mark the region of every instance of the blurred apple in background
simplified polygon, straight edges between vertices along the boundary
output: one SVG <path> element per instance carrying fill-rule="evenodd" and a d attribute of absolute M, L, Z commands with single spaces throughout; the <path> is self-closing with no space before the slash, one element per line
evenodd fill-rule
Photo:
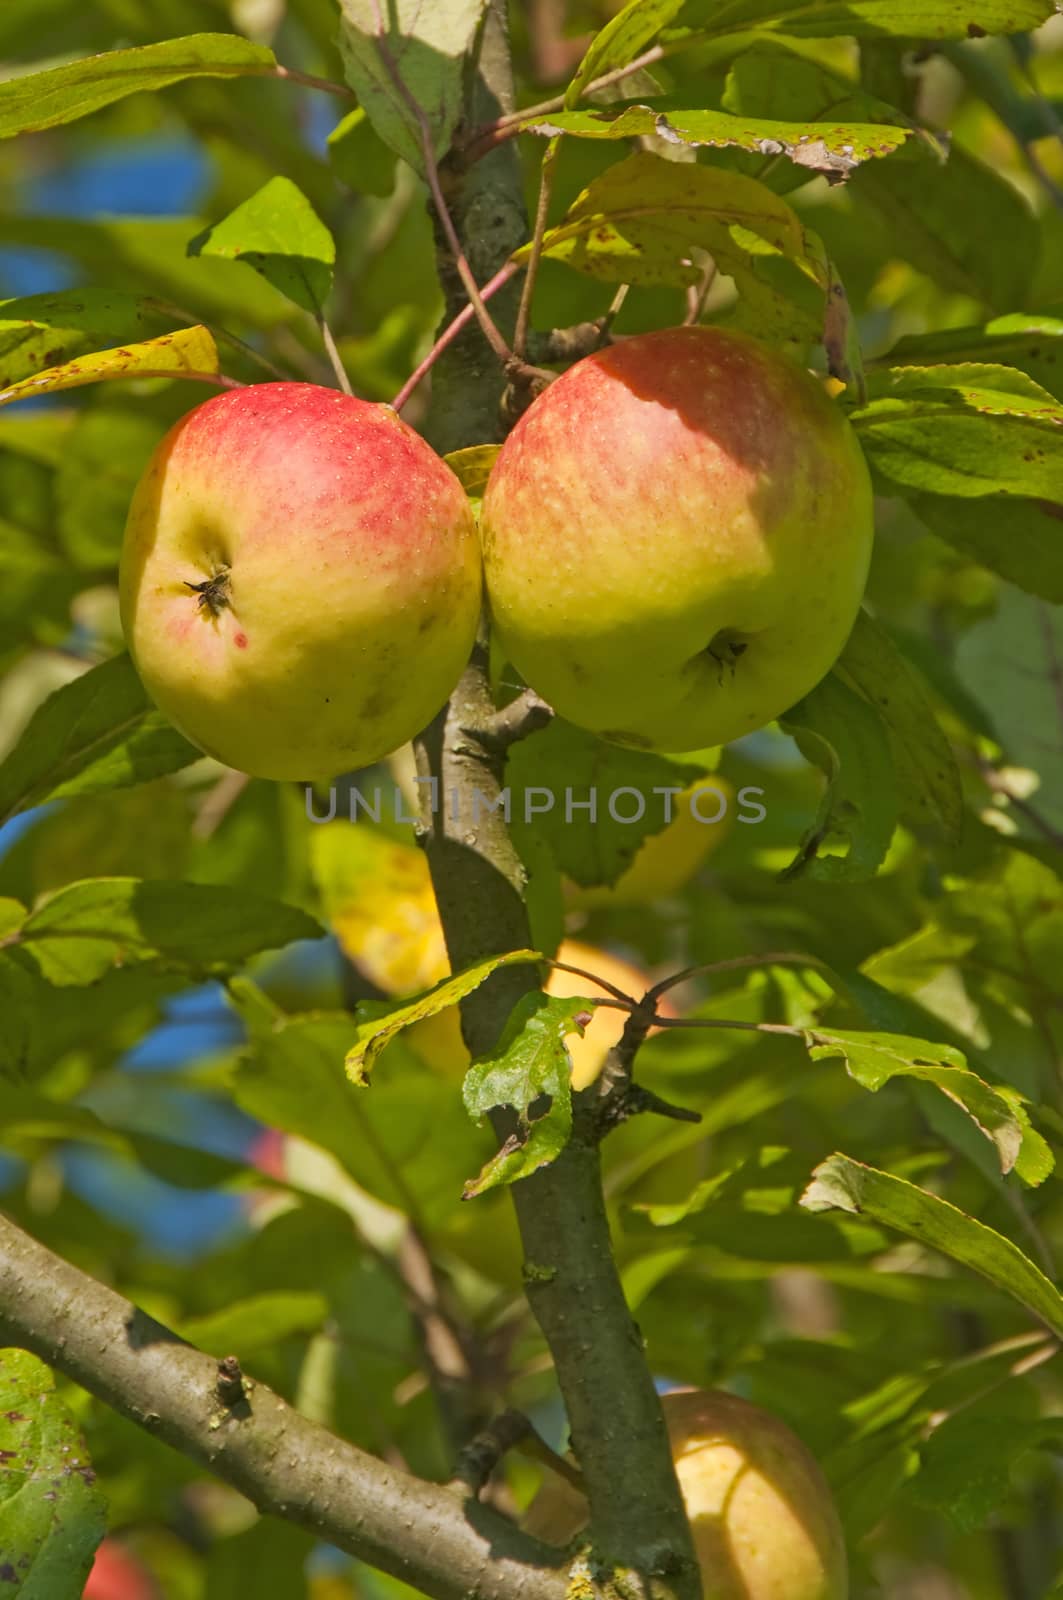
<path fill-rule="evenodd" d="M 661 1397 L 675 1464 L 701 1570 L 704 1600 L 847 1600 L 848 1586 L 846 1551 L 840 1521 L 825 1479 L 807 1448 L 777 1417 L 724 1391 L 676 1390 Z M 579 1490 L 559 1476 L 550 1475 L 525 1515 L 524 1528 L 551 1543 L 563 1548 L 588 1524 L 588 1505 Z"/>
<path fill-rule="evenodd" d="M 106 1537 L 98 1547 L 92 1569 L 82 1592 L 83 1600 L 161 1600 L 155 1584 L 141 1563 L 115 1537 Z"/>

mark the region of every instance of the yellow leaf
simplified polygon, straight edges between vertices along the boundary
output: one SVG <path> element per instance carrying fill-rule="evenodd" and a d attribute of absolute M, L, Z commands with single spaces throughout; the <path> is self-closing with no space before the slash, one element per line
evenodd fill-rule
<path fill-rule="evenodd" d="M 149 340 L 82 356 L 24 379 L 0 391 L 0 405 L 42 394 L 65 390 L 98 382 L 172 374 L 176 377 L 188 372 L 219 373 L 219 359 L 214 339 L 205 327 L 197 325 Z"/>

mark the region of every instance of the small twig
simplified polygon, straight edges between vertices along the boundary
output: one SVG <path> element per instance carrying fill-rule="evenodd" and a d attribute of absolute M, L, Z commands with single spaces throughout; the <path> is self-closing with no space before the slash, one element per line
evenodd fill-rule
<path fill-rule="evenodd" d="M 354 91 L 346 85 L 278 64 L 264 70 L 262 75 L 275 77 L 344 98 L 354 98 Z"/>
<path fill-rule="evenodd" d="M 513 353 L 487 309 L 465 254 L 441 187 L 431 128 L 426 114 L 404 80 L 388 44 L 381 8 L 380 0 L 371 0 L 377 30 L 375 38 L 377 50 L 385 69 L 415 120 L 419 131 L 425 166 L 425 175 L 436 212 L 446 238 L 455 266 L 484 336 L 497 358 L 506 366 L 513 361 Z"/>
<path fill-rule="evenodd" d="M 171 317 L 189 326 L 204 326 L 217 342 L 225 344 L 260 366 L 279 381 L 290 381 L 290 374 L 286 373 L 253 346 L 224 327 L 206 321 L 199 315 L 171 302 L 153 297 L 145 297 L 143 302 L 146 306 L 164 316 Z"/>
<path fill-rule="evenodd" d="M 403 385 L 391 404 L 396 411 L 401 411 L 423 379 L 439 358 L 474 318 L 475 312 L 470 301 L 455 317 L 438 338 L 432 348 Z M 513 278 L 523 268 L 521 263 L 509 262 L 480 289 L 480 296 L 484 303 Z"/>
<path fill-rule="evenodd" d="M 554 716 L 552 708 L 534 690 L 524 689 L 516 698 L 498 710 L 487 726 L 473 730 L 462 730 L 495 753 L 503 752 L 514 744 L 547 726 Z"/>
<path fill-rule="evenodd" d="M 445 1305 L 442 1286 L 433 1260 L 421 1235 L 412 1224 L 405 1229 L 396 1254 L 396 1266 L 410 1313 L 417 1327 L 426 1368 L 447 1435 L 455 1448 L 463 1447 L 471 1429 L 477 1425 L 476 1379 L 464 1343 Z"/>
<path fill-rule="evenodd" d="M 977 764 L 982 780 L 993 793 L 1001 796 L 1040 833 L 1059 848 L 1063 848 L 1063 831 L 1058 828 L 1024 798 L 1012 789 L 989 760 L 979 760 Z"/>
<path fill-rule="evenodd" d="M 586 979 L 610 994 L 619 1007 L 630 1012 L 639 1010 L 639 1002 L 614 985 L 590 971 L 571 964 L 543 957 L 544 964 L 561 971 Z M 604 1006 L 607 1003 L 603 1001 L 598 1003 Z"/>
<path fill-rule="evenodd" d="M 532 242 L 520 299 L 514 336 L 514 354 L 523 360 L 526 350 L 532 299 L 543 247 L 556 164 L 560 146 L 560 137 L 555 137 L 548 141 L 541 163 L 539 190 Z"/>
<path fill-rule="evenodd" d="M 717 276 L 717 265 L 715 260 L 710 259 L 705 268 L 699 283 L 688 287 L 687 294 L 687 310 L 683 325 L 697 325 L 703 313 L 706 301 Z"/>
<path fill-rule="evenodd" d="M 657 1016 L 652 1025 L 656 1027 L 674 1029 L 679 1028 L 706 1029 L 768 1033 L 786 1036 L 804 1040 L 810 1030 L 793 1025 L 732 1019 L 674 1018 Z"/>
<path fill-rule="evenodd" d="M 510 1409 L 499 1414 L 462 1449 L 457 1460 L 451 1485 L 464 1493 L 469 1491 L 478 1496 L 483 1489 L 506 1454 L 521 1443 L 534 1431 L 528 1418 L 518 1410 Z"/>
<path fill-rule="evenodd" d="M 571 1458 L 561 1455 L 551 1448 L 534 1428 L 530 1427 L 529 1432 L 516 1446 L 519 1453 L 543 1465 L 581 1493 L 586 1494 L 585 1480 L 582 1473 Z"/>
<path fill-rule="evenodd" d="M 812 956 L 796 952 L 772 952 L 765 954 L 752 954 L 689 967 L 662 980 L 650 988 L 643 997 L 642 1003 L 654 1002 L 669 990 L 697 976 L 773 966 L 805 966 L 827 971 L 825 963 Z"/>
<path fill-rule="evenodd" d="M 545 115 L 566 108 L 566 94 L 560 94 L 534 106 L 503 115 L 471 131 L 460 147 L 465 164 L 472 164 L 488 154 L 490 150 L 519 133 L 525 124 L 535 122 Z M 583 95 L 591 95 L 620 81 L 659 61 L 686 42 L 678 40 L 674 46 L 655 45 L 627 64 L 603 75 L 585 87 Z"/>
<path fill-rule="evenodd" d="M 613 326 L 626 299 L 630 289 L 630 284 L 622 283 L 618 287 L 604 317 L 600 321 L 598 338 L 594 348 L 601 349 L 609 342 Z"/>
<path fill-rule="evenodd" d="M 353 396 L 353 389 L 343 364 L 331 329 L 322 311 L 318 310 L 315 317 L 325 350 L 341 391 L 348 396 Z"/>
<path fill-rule="evenodd" d="M 191 832 L 194 838 L 202 841 L 210 838 L 251 780 L 247 774 L 231 769 L 226 771 L 210 789 L 201 803 L 191 826 Z"/>

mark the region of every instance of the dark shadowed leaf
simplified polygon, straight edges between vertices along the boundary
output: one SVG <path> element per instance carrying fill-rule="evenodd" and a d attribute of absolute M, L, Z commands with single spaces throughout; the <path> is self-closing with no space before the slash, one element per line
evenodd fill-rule
<path fill-rule="evenodd" d="M 48 800 L 74 794 L 99 792 L 144 782 L 178 770 L 201 758 L 201 754 L 152 707 L 128 656 L 123 655 L 98 665 L 52 694 L 37 709 L 15 747 L 0 765 L 0 821 Z"/>
<path fill-rule="evenodd" d="M 93 983 L 112 968 L 148 962 L 164 971 L 179 971 L 204 976 L 236 966 L 262 950 L 277 948 L 293 941 L 321 936 L 323 930 L 306 912 L 232 887 L 124 878 L 100 878 L 67 885 L 33 910 L 17 934 L 17 945 L 31 955 L 45 978 L 61 986 Z"/>
<path fill-rule="evenodd" d="M 900 787 L 902 813 L 908 821 L 937 821 L 954 841 L 962 826 L 963 804 L 959 770 L 953 751 L 935 716 L 933 707 L 917 675 L 908 665 L 887 631 L 862 610 L 835 669 L 875 705 L 887 728 Z"/>
<path fill-rule="evenodd" d="M 512 791 L 512 816 L 520 838 L 529 830 L 546 840 L 559 867 L 577 883 L 586 887 L 615 884 L 648 836 L 661 831 L 674 811 L 676 795 L 705 774 L 706 766 L 615 746 L 555 716 L 547 728 L 511 747 L 505 776 Z"/>
<path fill-rule="evenodd" d="M 370 0 L 341 0 L 340 43 L 348 79 L 380 137 L 419 172 L 425 170 L 424 146 L 415 105 L 426 119 L 431 146 L 437 158 L 445 154 L 461 114 L 464 58 L 474 39 L 486 9 L 487 0 L 433 0 L 429 6 L 422 0 L 389 0 L 385 6 Z M 384 38 L 378 38 L 379 18 L 384 22 Z"/>
<path fill-rule="evenodd" d="M 884 861 L 898 818 L 899 794 L 887 730 L 874 708 L 832 672 L 780 720 L 781 727 L 792 736 L 804 755 L 826 775 L 827 785 L 817 817 L 805 836 L 794 860 L 786 870 L 786 878 L 807 872 L 813 878 L 837 881 L 861 881 L 874 875 Z M 824 844 L 841 839 L 849 844 L 844 855 L 821 853 Z"/>

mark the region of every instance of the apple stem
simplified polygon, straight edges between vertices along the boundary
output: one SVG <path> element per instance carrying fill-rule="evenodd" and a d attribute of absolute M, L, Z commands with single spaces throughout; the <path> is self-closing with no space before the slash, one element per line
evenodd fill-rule
<path fill-rule="evenodd" d="M 323 312 L 319 309 L 315 316 L 325 350 L 337 380 L 338 387 L 345 395 L 352 396 L 353 390 L 349 377 L 345 369 L 332 332 Z"/>
<path fill-rule="evenodd" d="M 295 69 L 278 64 L 265 69 L 264 75 L 274 76 L 279 79 L 291 82 L 344 98 L 354 98 L 354 92 L 349 86 Z"/>
<path fill-rule="evenodd" d="M 514 335 L 514 352 L 520 360 L 525 357 L 532 299 L 542 251 L 557 159 L 560 147 L 560 137 L 549 139 L 542 159 L 539 190 L 532 242 L 520 299 Z"/>
<path fill-rule="evenodd" d="M 466 165 L 471 165 L 485 156 L 500 144 L 520 133 L 524 127 L 550 113 L 568 109 L 564 93 L 536 105 L 503 115 L 471 131 L 461 146 L 461 154 Z M 686 40 L 678 40 L 669 45 L 654 45 L 627 64 L 602 75 L 583 88 L 580 98 L 608 87 L 656 63 L 686 44 Z"/>

